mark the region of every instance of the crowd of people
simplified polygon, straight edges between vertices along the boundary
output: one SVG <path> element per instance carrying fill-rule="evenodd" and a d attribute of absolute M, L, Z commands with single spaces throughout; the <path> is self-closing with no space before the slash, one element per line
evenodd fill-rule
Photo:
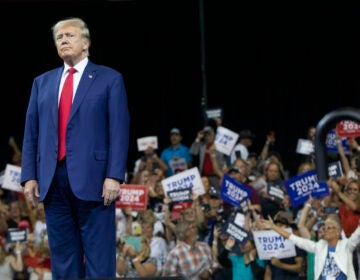
<path fill-rule="evenodd" d="M 201 280 L 206 279 L 331 279 L 359 279 L 360 245 L 360 187 L 357 160 L 359 156 L 359 145 L 353 138 L 347 142 L 351 149 L 350 154 L 345 154 L 341 141 L 337 138 L 338 150 L 336 159 L 340 161 L 345 174 L 337 178 L 330 177 L 327 183 L 330 192 L 328 196 L 317 198 L 311 197 L 300 207 L 293 207 L 283 183 L 291 176 L 281 160 L 281 155 L 272 148 L 276 138 L 272 131 L 266 136 L 262 150 L 258 153 L 250 149 L 256 136 L 249 130 L 241 130 L 237 149 L 241 153 L 233 153 L 234 157 L 225 155 L 217 151 L 215 145 L 216 127 L 206 126 L 199 131 L 190 147 L 183 145 L 180 128 L 171 129 L 169 137 L 170 145 L 158 151 L 149 147 L 136 162 L 125 183 L 148 186 L 148 205 L 146 211 L 135 211 L 130 208 L 116 208 L 116 276 L 120 278 L 145 277 L 181 276 L 185 279 Z M 47 239 L 47 232 L 43 203 L 34 209 L 22 193 L 1 189 L 0 215 L 1 243 L 0 258 L 0 279 L 52 279 L 50 251 Z M 193 167 L 198 167 L 205 192 L 202 196 L 193 194 L 189 203 L 185 203 L 180 211 L 175 209 L 174 204 L 165 194 L 162 180 Z M 268 260 L 260 259 L 254 239 L 253 232 L 260 230 L 273 230 L 296 245 L 295 256 L 283 258 L 272 257 Z M 254 190 L 247 202 L 248 210 L 233 206 L 221 198 L 221 183 L 225 174 Z M 237 213 L 242 213 L 245 217 L 244 226 L 251 236 L 244 244 L 222 230 L 224 223 Z M 313 155 L 302 157 L 298 164 L 297 175 L 316 169 Z M 8 242 L 8 231 L 13 228 L 26 228 L 28 238 L 21 242 Z M 280 189 L 284 193 L 283 200 L 271 195 L 270 188 Z M 14 149 L 13 164 L 21 166 L 18 149 Z M 173 162 L 184 159 L 186 167 L 181 168 Z"/>
<path fill-rule="evenodd" d="M 148 148 L 134 166 L 133 174 L 129 178 L 129 183 L 145 185 L 149 187 L 149 198 L 148 211 L 152 212 L 152 228 L 152 236 L 148 238 L 150 246 L 150 255 L 157 256 L 158 266 L 157 272 L 153 275 L 151 268 L 146 275 L 181 276 L 188 279 L 358 279 L 359 271 L 359 249 L 360 187 L 356 160 L 359 156 L 359 145 L 354 139 L 349 140 L 350 154 L 345 154 L 337 135 L 338 153 L 330 156 L 335 161 L 340 161 L 344 171 L 342 176 L 336 178 L 330 177 L 327 183 L 330 194 L 316 199 L 310 195 L 307 202 L 300 206 L 293 207 L 284 183 L 291 177 L 316 169 L 313 154 L 303 155 L 299 161 L 296 174 L 290 174 L 277 151 L 273 149 L 276 138 L 273 130 L 267 134 L 262 150 L 258 152 L 252 150 L 252 144 L 256 137 L 250 130 L 245 129 L 239 133 L 239 140 L 231 156 L 226 156 L 217 150 L 215 145 L 216 127 L 205 126 L 197 134 L 192 144 L 188 147 L 183 145 L 180 129 L 175 128 L 170 131 L 170 146 L 158 151 L 152 148 Z M 174 161 L 185 159 L 187 168 L 198 167 L 205 190 L 205 194 L 192 197 L 192 201 L 178 213 L 173 204 L 165 194 L 161 184 L 162 180 L 184 170 L 176 170 Z M 260 259 L 252 232 L 260 230 L 272 230 L 289 239 L 295 244 L 295 255 L 290 257 Z M 253 190 L 248 200 L 248 210 L 233 206 L 221 198 L 221 184 L 225 174 L 238 182 L 247 186 Z M 245 215 L 245 228 L 250 234 L 250 238 L 243 244 L 224 231 L 222 225 L 238 212 Z M 135 219 L 129 211 L 123 215 L 119 215 L 119 221 L 128 225 L 121 227 L 126 234 L 143 236 L 145 231 L 141 214 Z M 163 238 L 166 246 L 151 245 L 155 236 Z M 315 126 L 309 129 L 308 139 L 313 141 L 315 136 Z M 273 195 L 273 188 L 283 192 L 283 199 Z M 128 257 L 120 250 L 117 258 L 122 259 Z M 134 231 L 136 222 L 141 226 L 139 232 Z M 221 125 L 221 120 L 216 120 L 217 125 Z M 118 275 L 126 275 L 123 270 Z M 154 226 L 160 222 L 162 226 Z"/>

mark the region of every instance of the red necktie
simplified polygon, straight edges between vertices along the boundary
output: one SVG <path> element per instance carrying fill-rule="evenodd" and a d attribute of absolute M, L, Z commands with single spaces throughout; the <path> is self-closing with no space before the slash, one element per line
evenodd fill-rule
<path fill-rule="evenodd" d="M 58 147 L 58 161 L 62 160 L 65 156 L 66 152 L 66 129 L 71 108 L 72 104 L 73 94 L 73 75 L 77 70 L 74 68 L 69 68 L 67 77 L 66 77 L 61 93 L 60 101 L 59 105 L 58 118 L 59 121 L 58 126 L 58 142 L 59 140 Z"/>

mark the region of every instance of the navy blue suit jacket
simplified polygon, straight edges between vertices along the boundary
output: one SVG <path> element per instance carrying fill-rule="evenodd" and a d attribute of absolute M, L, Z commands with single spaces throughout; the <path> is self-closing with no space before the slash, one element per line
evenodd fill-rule
<path fill-rule="evenodd" d="M 78 198 L 83 200 L 102 201 L 102 188 L 104 179 L 108 177 L 121 180 L 125 180 L 126 164 L 129 141 L 129 116 L 126 93 L 122 74 L 108 67 L 94 64 L 89 61 L 83 73 L 74 98 L 67 127 L 66 138 L 66 159 L 69 181 L 74 194 Z M 58 95 L 61 76 L 63 71 L 63 66 L 49 71 L 35 78 L 33 82 L 29 104 L 27 109 L 22 154 L 21 184 L 32 179 L 38 180 L 40 193 L 39 201 L 43 201 L 51 184 L 57 164 L 58 142 Z"/>

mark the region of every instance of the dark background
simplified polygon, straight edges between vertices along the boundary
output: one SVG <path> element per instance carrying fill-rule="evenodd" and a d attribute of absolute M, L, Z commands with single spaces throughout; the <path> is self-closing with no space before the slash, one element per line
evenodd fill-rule
<path fill-rule="evenodd" d="M 45 71 L 61 65 L 52 38 L 51 27 L 57 20 L 72 16 L 81 17 L 89 24 L 92 40 L 90 59 L 95 63 L 108 65 L 122 72 L 125 80 L 131 117 L 131 143 L 129 152 L 128 169 L 132 172 L 134 161 L 141 155 L 137 151 L 136 138 L 153 135 L 159 136 L 159 152 L 169 144 L 169 130 L 173 127 L 181 128 L 184 138 L 183 143 L 189 146 L 204 123 L 202 116 L 203 102 L 203 92 L 207 91 L 207 108 L 221 107 L 225 111 L 223 126 L 237 132 L 247 127 L 257 135 L 252 150 L 260 152 L 267 132 L 273 129 L 276 133 L 276 144 L 273 148 L 281 153 L 286 167 L 291 171 L 295 169 L 299 155 L 295 153 L 297 138 L 304 138 L 309 126 L 316 125 L 325 114 L 342 107 L 359 107 L 359 4 L 341 3 L 346 1 L 256 1 L 222 0 L 129 0 L 125 1 L 16 1 L 0 2 L 0 20 L 1 26 L 0 49 L 2 70 L 1 109 L 1 164 L 3 168 L 10 159 L 11 149 L 7 143 L 10 136 L 14 136 L 17 143 L 21 146 L 26 108 L 33 78 Z M 201 29 L 202 19 L 204 24 L 204 33 Z"/>

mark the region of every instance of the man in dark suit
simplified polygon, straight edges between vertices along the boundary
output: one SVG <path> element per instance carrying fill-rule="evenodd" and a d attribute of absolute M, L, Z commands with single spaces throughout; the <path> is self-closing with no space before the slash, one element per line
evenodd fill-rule
<path fill-rule="evenodd" d="M 95 65 L 88 59 L 90 43 L 90 34 L 86 23 L 78 18 L 70 18 L 58 22 L 52 27 L 53 35 L 58 54 L 64 62 L 64 66 L 48 71 L 34 79 L 27 111 L 22 152 L 22 162 L 21 183 L 24 187 L 24 196 L 35 208 L 39 200 L 44 202 L 49 243 L 51 254 L 51 264 L 53 279 L 107 278 L 115 278 L 116 259 L 115 200 L 119 194 L 121 182 L 125 179 L 127 157 L 129 141 L 129 116 L 125 86 L 121 73 L 105 66 Z M 58 121 L 63 118 L 57 115 L 63 85 L 70 68 L 74 68 L 73 81 L 73 97 L 65 133 L 62 140 L 58 135 Z M 65 140 L 65 157 L 59 157 L 60 142 Z"/>

